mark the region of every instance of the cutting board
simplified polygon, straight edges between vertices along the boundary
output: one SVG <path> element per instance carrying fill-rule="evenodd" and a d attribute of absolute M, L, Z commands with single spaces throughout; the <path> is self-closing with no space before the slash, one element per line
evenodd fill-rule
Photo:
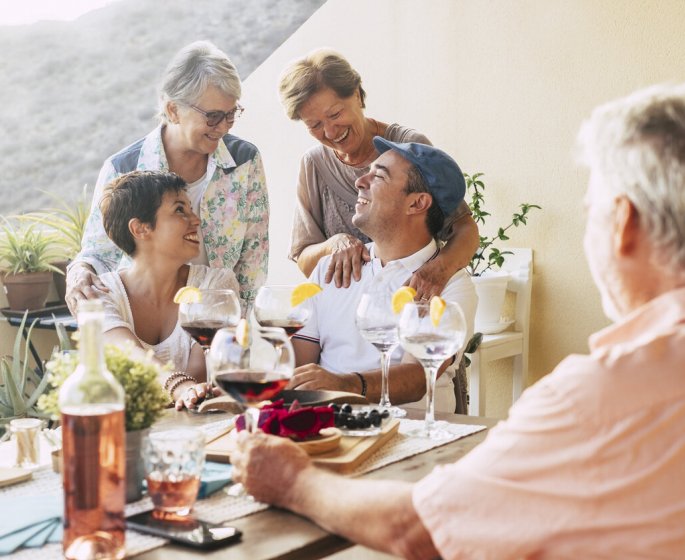
<path fill-rule="evenodd" d="M 386 443 L 397 433 L 400 423 L 398 419 L 391 419 L 382 426 L 381 433 L 376 436 L 366 437 L 359 437 L 341 436 L 339 445 L 335 449 L 314 455 L 312 459 L 316 465 L 343 474 L 354 471 L 358 466 L 374 452 Z M 230 462 L 230 454 L 234 444 L 235 435 L 228 433 L 207 444 L 205 448 L 207 460 L 221 462 Z"/>

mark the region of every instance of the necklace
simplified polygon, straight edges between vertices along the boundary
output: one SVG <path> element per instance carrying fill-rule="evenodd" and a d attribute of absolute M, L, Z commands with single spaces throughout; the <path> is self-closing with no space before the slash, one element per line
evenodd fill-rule
<path fill-rule="evenodd" d="M 375 156 L 376 150 L 372 140 L 371 142 L 371 150 L 367 152 L 364 156 L 357 161 L 353 162 L 346 161 L 339 155 L 337 151 L 333 150 L 336 157 L 339 161 L 345 165 L 353 167 L 359 167 L 370 159 L 373 154 Z M 378 137 L 380 128 L 378 122 L 374 119 L 371 118 L 367 119 L 374 122 L 375 128 L 375 132 L 372 137 L 377 135 Z"/>

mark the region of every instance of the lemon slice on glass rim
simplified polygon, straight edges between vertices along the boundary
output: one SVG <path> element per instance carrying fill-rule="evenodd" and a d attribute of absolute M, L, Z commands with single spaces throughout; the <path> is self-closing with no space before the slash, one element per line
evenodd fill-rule
<path fill-rule="evenodd" d="M 391 302 L 391 306 L 393 313 L 397 314 L 401 313 L 402 310 L 406 304 L 412 302 L 416 296 L 416 290 L 409 286 L 402 286 L 395 291 L 392 296 Z"/>
<path fill-rule="evenodd" d="M 235 338 L 239 345 L 244 348 L 248 347 L 250 343 L 250 333 L 248 321 L 244 318 L 241 318 L 236 327 L 235 334 Z"/>
<path fill-rule="evenodd" d="M 439 296 L 433 296 L 430 301 L 429 307 L 430 317 L 432 323 L 436 328 L 439 324 L 441 318 L 444 313 L 446 308 L 446 304 L 444 300 Z"/>
<path fill-rule="evenodd" d="M 307 282 L 298 285 L 292 290 L 290 303 L 292 307 L 296 307 L 308 299 L 321 292 L 322 288 L 318 284 Z"/>
<path fill-rule="evenodd" d="M 186 304 L 201 303 L 202 299 L 202 292 L 198 288 L 191 286 L 184 286 L 177 291 L 172 301 L 177 304 Z"/>

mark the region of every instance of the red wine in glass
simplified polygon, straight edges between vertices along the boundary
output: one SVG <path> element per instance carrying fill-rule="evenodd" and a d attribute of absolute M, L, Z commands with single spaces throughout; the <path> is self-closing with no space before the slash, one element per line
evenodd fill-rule
<path fill-rule="evenodd" d="M 291 337 L 301 329 L 304 327 L 304 321 L 302 321 L 283 319 L 285 320 L 265 320 L 259 321 L 259 324 L 264 327 L 276 327 L 283 328 L 288 336 Z"/>
<path fill-rule="evenodd" d="M 221 321 L 203 320 L 193 322 L 181 325 L 184 330 L 197 342 L 205 349 L 209 348 L 216 334 L 219 329 L 227 325 Z"/>
<path fill-rule="evenodd" d="M 263 371 L 247 370 L 229 370 L 231 371 L 217 372 L 214 375 L 214 382 L 223 390 L 237 401 L 250 406 L 265 400 L 271 400 L 283 390 L 289 381 L 287 378 L 274 378 Z"/>

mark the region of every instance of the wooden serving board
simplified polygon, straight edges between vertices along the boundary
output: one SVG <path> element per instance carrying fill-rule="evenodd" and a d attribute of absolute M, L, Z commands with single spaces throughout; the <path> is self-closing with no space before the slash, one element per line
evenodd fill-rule
<path fill-rule="evenodd" d="M 374 452 L 390 440 L 398 430 L 400 423 L 398 419 L 391 419 L 383 425 L 380 435 L 368 437 L 361 437 L 341 436 L 339 445 L 332 450 L 316 454 L 313 458 L 314 463 L 319 466 L 333 471 L 345 474 L 353 471 Z M 230 462 L 230 454 L 234 445 L 235 437 L 232 433 L 228 433 L 207 444 L 205 448 L 207 460 L 221 462 Z"/>
<path fill-rule="evenodd" d="M 384 445 L 398 432 L 400 424 L 399 419 L 393 418 L 388 421 L 382 426 L 381 433 L 376 436 L 366 437 L 359 437 L 343 436 L 338 448 L 330 452 L 318 455 L 312 459 L 316 465 L 342 474 L 346 474 L 352 472 L 365 460 L 378 449 Z"/>

